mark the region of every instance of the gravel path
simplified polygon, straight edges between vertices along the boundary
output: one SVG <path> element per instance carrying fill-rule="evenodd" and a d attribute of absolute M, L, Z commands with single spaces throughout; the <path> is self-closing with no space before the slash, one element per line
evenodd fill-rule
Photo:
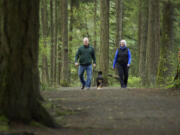
<path fill-rule="evenodd" d="M 101 90 L 96 90 L 95 88 L 91 88 L 91 90 L 80 90 L 80 88 L 60 88 L 59 90 L 53 91 L 47 91 L 43 92 L 44 97 L 49 101 L 50 101 L 54 104 L 51 107 L 52 112 L 63 111 L 67 113 L 65 116 L 61 117 L 56 116 L 57 121 L 59 121 L 63 127 L 62 129 L 53 133 L 55 135 L 62 135 L 60 134 L 69 135 L 133 135 L 180 135 L 180 91 L 176 90 L 148 89 L 131 89 L 109 88 L 105 88 Z"/>

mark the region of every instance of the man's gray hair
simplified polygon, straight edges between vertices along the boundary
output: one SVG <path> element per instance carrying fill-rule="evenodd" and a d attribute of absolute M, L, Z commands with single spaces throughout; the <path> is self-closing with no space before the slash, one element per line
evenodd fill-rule
<path fill-rule="evenodd" d="M 90 40 L 86 37 L 84 37 L 83 42 L 86 41 L 90 42 L 88 41 Z"/>

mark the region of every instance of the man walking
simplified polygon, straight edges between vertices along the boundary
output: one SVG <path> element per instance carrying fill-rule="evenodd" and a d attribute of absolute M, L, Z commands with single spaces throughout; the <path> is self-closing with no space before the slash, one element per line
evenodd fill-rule
<path fill-rule="evenodd" d="M 75 66 L 79 66 L 78 74 L 82 85 L 81 89 L 84 89 L 86 86 L 86 89 L 89 89 L 91 85 L 92 73 L 92 60 L 93 62 L 93 66 L 96 67 L 96 59 L 94 49 L 93 47 L 89 45 L 89 40 L 86 36 L 83 40 L 83 45 L 80 47 L 79 47 L 75 57 Z M 85 70 L 87 74 L 87 79 L 85 82 L 84 78 L 84 74 Z"/>

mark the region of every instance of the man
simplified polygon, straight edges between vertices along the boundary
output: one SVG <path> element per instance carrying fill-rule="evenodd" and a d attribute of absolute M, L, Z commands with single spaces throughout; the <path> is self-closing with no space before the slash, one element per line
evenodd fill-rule
<path fill-rule="evenodd" d="M 83 40 L 83 45 L 80 47 L 79 47 L 75 57 L 75 66 L 79 66 L 78 74 L 82 85 L 81 89 L 84 89 L 86 86 L 86 89 L 89 89 L 91 85 L 92 73 L 92 60 L 93 62 L 93 66 L 96 67 L 96 59 L 94 49 L 93 47 L 89 45 L 89 41 L 87 37 L 86 36 Z M 85 70 L 87 74 L 87 79 L 85 82 L 84 78 L 84 74 Z"/>
<path fill-rule="evenodd" d="M 130 67 L 131 61 L 131 53 L 129 49 L 129 48 L 126 47 L 126 42 L 125 40 L 121 40 L 120 43 L 120 48 L 117 49 L 115 55 L 113 64 L 113 68 L 117 67 L 120 80 L 121 88 L 125 88 L 127 87 L 128 77 L 128 68 Z"/>

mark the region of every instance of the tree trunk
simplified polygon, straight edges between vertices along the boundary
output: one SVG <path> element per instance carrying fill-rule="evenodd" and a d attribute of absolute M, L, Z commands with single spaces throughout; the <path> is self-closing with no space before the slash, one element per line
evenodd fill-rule
<path fill-rule="evenodd" d="M 97 0 L 94 0 L 94 10 L 93 8 L 94 14 L 93 18 L 94 32 L 94 36 L 93 34 L 94 42 L 93 40 L 94 49 L 96 56 L 97 59 L 98 57 L 96 53 L 97 51 L 97 32 L 96 34 L 97 26 Z M 93 71 L 93 86 L 97 85 L 96 84 L 97 73 L 94 69 Z"/>
<path fill-rule="evenodd" d="M 54 65 L 55 67 L 54 62 L 54 58 L 55 54 L 54 49 L 54 11 L 53 13 L 54 10 L 53 9 L 54 5 L 53 7 L 54 3 L 53 5 L 53 0 L 50 0 L 50 23 L 51 27 L 50 25 L 51 31 L 51 68 L 50 66 L 51 70 L 51 84 L 53 87 L 54 83 L 54 74 L 55 70 L 54 72 Z"/>
<path fill-rule="evenodd" d="M 48 19 L 47 6 L 47 2 L 46 0 L 42 0 L 41 3 L 42 7 L 41 5 L 41 12 L 42 28 L 42 34 L 43 40 L 44 50 L 47 50 L 47 46 L 48 30 Z M 47 84 L 48 82 L 49 84 L 49 76 L 48 65 L 48 61 L 46 52 L 43 52 L 42 57 L 42 82 Z"/>
<path fill-rule="evenodd" d="M 72 37 L 73 34 L 73 28 L 75 20 L 74 15 L 74 10 L 78 4 L 76 4 L 80 1 L 76 0 L 77 1 L 71 0 L 70 3 L 70 17 L 69 32 L 69 59 L 71 62 L 72 54 L 73 54 L 72 50 L 73 44 L 72 46 L 73 36 Z M 69 77 L 69 82 L 71 82 L 71 64 L 69 64 L 69 76 L 68 79 Z"/>
<path fill-rule="evenodd" d="M 57 49 L 58 47 L 57 54 L 58 55 L 57 58 L 58 56 L 57 60 L 58 58 L 57 65 L 57 75 L 58 73 L 57 77 L 57 81 L 60 86 L 61 75 L 62 69 L 62 67 L 61 69 L 62 65 L 62 57 L 61 59 L 62 55 L 61 51 L 62 53 L 62 51 L 61 47 L 62 49 L 62 31 L 61 33 L 62 30 L 61 25 L 62 27 L 61 23 L 62 19 L 61 18 L 61 9 L 60 11 L 61 7 L 61 1 L 57 1 L 59 2 L 58 5 L 59 3 L 58 10 L 58 26 L 59 24 L 58 31 L 58 45 Z"/>
<path fill-rule="evenodd" d="M 62 28 L 61 26 L 62 30 L 62 48 L 63 46 L 62 51 L 62 74 L 61 85 L 63 86 L 67 86 L 69 85 L 68 80 L 69 80 L 68 77 L 69 73 L 68 75 L 69 70 L 68 59 L 68 1 L 66 0 L 62 0 L 61 3 L 61 7 L 62 13 L 61 11 L 62 21 Z"/>
<path fill-rule="evenodd" d="M 159 4 L 159 0 L 149 0 L 149 9 L 148 32 L 147 46 L 146 61 L 147 77 L 147 82 L 146 80 L 147 86 L 149 86 L 154 87 L 155 85 L 157 72 L 158 66 L 159 54 L 160 30 L 160 17 Z"/>
<path fill-rule="evenodd" d="M 162 32 L 161 30 L 162 35 L 161 40 L 160 57 L 159 66 L 158 70 L 157 81 L 158 85 L 163 86 L 168 85 L 166 84 L 170 83 L 172 74 L 173 60 L 173 55 L 172 51 L 173 41 L 172 43 L 173 37 L 173 12 L 174 8 L 171 1 L 166 1 L 168 2 L 164 2 L 163 6 L 163 10 L 162 27 Z"/>
<path fill-rule="evenodd" d="M 32 119 L 46 125 L 54 127 L 54 122 L 45 109 L 41 106 L 40 101 L 39 79 L 38 64 L 38 54 L 39 32 L 39 0 L 24 1 L 16 0 L 2 0 L 2 11 L 3 15 L 2 32 L 2 43 L 0 47 L 0 58 L 2 58 L 0 61 L 0 107 L 1 108 L 0 113 L 4 115 L 11 121 L 27 123 L 31 122 Z"/>
<path fill-rule="evenodd" d="M 123 0 L 116 0 L 116 31 L 117 29 L 116 36 L 116 50 L 119 46 L 119 42 L 122 38 L 122 30 L 123 26 L 122 28 L 123 20 L 123 12 L 122 14 L 123 10 Z"/>
<path fill-rule="evenodd" d="M 55 11 L 55 16 L 54 31 L 54 73 L 53 77 L 55 79 L 53 79 L 56 86 L 57 82 L 57 74 L 56 76 L 57 70 L 57 46 L 58 40 L 57 36 L 58 32 L 58 23 L 57 8 L 58 5 L 57 2 L 58 4 L 57 0 L 55 0 L 54 4 L 55 2 L 55 8 L 54 13 Z"/>
<path fill-rule="evenodd" d="M 100 27 L 100 55 L 101 53 L 100 58 L 99 66 L 100 64 L 100 69 L 103 73 L 104 77 L 104 85 L 108 85 L 108 77 L 109 61 L 109 7 L 110 3 L 109 5 L 109 0 L 100 0 L 100 24 L 101 22 Z"/>
<path fill-rule="evenodd" d="M 173 88 L 180 89 L 180 51 L 179 51 L 178 55 L 179 59 L 178 57 L 178 63 L 177 72 L 174 80 L 174 84 Z"/>
<path fill-rule="evenodd" d="M 146 54 L 147 40 L 148 24 L 148 0 L 139 0 L 139 8 L 140 6 L 139 13 L 139 19 L 138 36 L 139 56 L 139 75 L 141 78 L 143 87 L 145 84 L 146 72 L 145 68 L 146 70 Z"/>

